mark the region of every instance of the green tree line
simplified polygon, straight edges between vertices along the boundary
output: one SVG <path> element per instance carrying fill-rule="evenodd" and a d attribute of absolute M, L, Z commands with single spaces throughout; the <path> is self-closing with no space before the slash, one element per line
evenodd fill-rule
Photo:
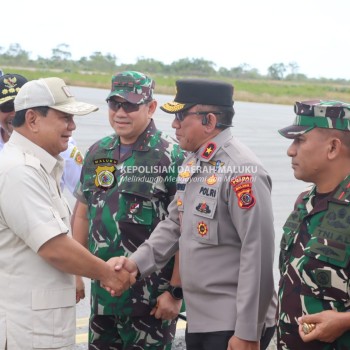
<path fill-rule="evenodd" d="M 36 60 L 30 59 L 30 52 L 23 50 L 19 43 L 13 43 L 8 48 L 0 47 L 0 68 L 3 66 L 14 66 L 35 68 L 37 69 L 62 70 L 66 72 L 97 72 L 111 74 L 119 70 L 136 70 L 146 72 L 150 74 L 180 76 L 213 77 L 221 77 L 235 79 L 243 79 L 287 81 L 302 81 L 315 80 L 299 72 L 299 67 L 296 62 L 282 63 L 273 63 L 269 66 L 265 75 L 260 74 L 258 70 L 244 63 L 236 67 L 229 68 L 221 67 L 217 68 L 214 62 L 206 60 L 203 58 L 184 58 L 174 61 L 170 64 L 165 64 L 152 58 L 138 58 L 135 64 L 117 63 L 118 59 L 115 55 L 110 53 L 104 54 L 98 51 L 94 52 L 88 57 L 82 57 L 77 60 L 73 60 L 70 50 L 69 45 L 63 43 L 52 49 L 51 57 L 47 58 L 38 56 Z M 329 79 L 323 78 L 318 80 L 342 83 L 347 81 L 343 79 Z"/>
<path fill-rule="evenodd" d="M 68 44 L 61 44 L 54 48 L 50 58 L 38 57 L 34 59 L 30 59 L 30 53 L 22 49 L 19 44 L 12 44 L 7 48 L 0 47 L 0 68 L 6 73 L 16 73 L 24 75 L 29 80 L 43 77 L 56 76 L 65 80 L 68 85 L 82 86 L 100 88 L 110 88 L 110 78 L 116 72 L 126 70 L 136 70 L 149 74 L 156 82 L 156 93 L 167 94 L 171 95 L 175 94 L 175 81 L 180 78 L 199 77 L 226 81 L 233 84 L 235 88 L 234 98 L 238 101 L 258 102 L 280 104 L 292 104 L 296 101 L 311 99 L 330 99 L 350 102 L 350 82 L 344 79 L 310 78 L 300 73 L 298 64 L 294 62 L 286 63 L 273 63 L 267 70 L 266 75 L 261 75 L 258 70 L 245 64 L 228 69 L 223 67 L 217 68 L 213 62 L 200 58 L 183 58 L 175 61 L 168 65 L 151 58 L 138 58 L 135 64 L 117 64 L 118 60 L 115 55 L 108 53 L 94 52 L 88 57 L 82 57 L 77 60 L 73 60 Z"/>

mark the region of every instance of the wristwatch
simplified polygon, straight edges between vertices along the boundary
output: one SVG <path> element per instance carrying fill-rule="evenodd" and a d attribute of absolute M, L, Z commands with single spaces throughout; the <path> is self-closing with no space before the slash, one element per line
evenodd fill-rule
<path fill-rule="evenodd" d="M 181 287 L 177 286 L 173 286 L 169 285 L 169 288 L 168 286 L 167 290 L 171 295 L 174 299 L 179 300 L 183 299 L 183 291 Z"/>

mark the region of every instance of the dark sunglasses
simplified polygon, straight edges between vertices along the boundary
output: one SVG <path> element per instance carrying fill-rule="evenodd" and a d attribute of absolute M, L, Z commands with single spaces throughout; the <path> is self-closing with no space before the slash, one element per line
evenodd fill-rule
<path fill-rule="evenodd" d="M 127 113 L 135 112 L 138 111 L 141 105 L 146 103 L 150 101 L 147 101 L 141 104 L 135 104 L 128 102 L 119 102 L 112 99 L 109 99 L 107 102 L 110 109 L 116 112 L 121 108 Z"/>
<path fill-rule="evenodd" d="M 12 99 L 11 101 L 9 101 L 1 105 L 0 106 L 0 111 L 4 113 L 8 113 L 14 111 L 14 103 Z"/>
<path fill-rule="evenodd" d="M 215 114 L 224 114 L 221 112 L 213 112 L 209 111 L 197 112 L 189 112 L 183 111 L 185 112 L 179 112 L 175 113 L 175 119 L 181 122 L 182 121 L 184 120 L 186 116 L 191 115 L 206 115 L 210 113 Z"/>

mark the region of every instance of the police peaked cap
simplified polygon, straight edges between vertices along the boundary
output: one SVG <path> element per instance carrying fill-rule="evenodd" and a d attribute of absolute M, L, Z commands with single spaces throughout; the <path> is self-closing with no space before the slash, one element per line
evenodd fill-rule
<path fill-rule="evenodd" d="M 201 104 L 204 105 L 211 105 L 225 107 L 233 110 L 233 96 L 234 88 L 231 84 L 219 81 L 203 79 L 182 79 L 176 81 L 176 95 L 174 101 L 166 103 L 159 108 L 168 113 L 175 113 L 186 110 L 195 105 Z"/>

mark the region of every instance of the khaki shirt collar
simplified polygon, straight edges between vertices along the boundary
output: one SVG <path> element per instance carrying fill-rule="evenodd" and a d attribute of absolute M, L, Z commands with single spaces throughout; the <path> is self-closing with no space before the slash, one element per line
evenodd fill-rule
<path fill-rule="evenodd" d="M 13 143 L 18 147 L 22 149 L 23 153 L 29 154 L 33 156 L 39 160 L 41 165 L 47 173 L 51 174 L 56 166 L 59 168 L 55 171 L 59 171 L 62 175 L 64 166 L 64 159 L 60 156 L 55 157 L 51 155 L 46 151 L 42 148 L 31 141 L 19 133 L 14 130 L 10 138 L 9 143 Z"/>

